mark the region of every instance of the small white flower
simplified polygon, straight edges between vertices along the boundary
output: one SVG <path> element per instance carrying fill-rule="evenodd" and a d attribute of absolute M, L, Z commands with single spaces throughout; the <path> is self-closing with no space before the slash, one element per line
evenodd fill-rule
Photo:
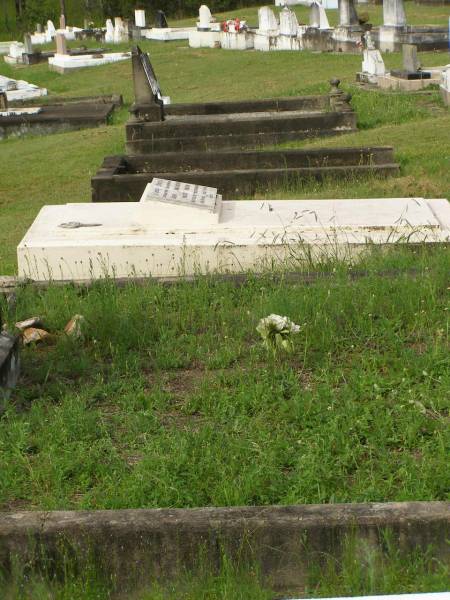
<path fill-rule="evenodd" d="M 299 333 L 302 328 L 287 317 L 274 314 L 272 314 L 267 317 L 261 319 L 256 329 L 261 336 L 267 348 L 274 352 L 278 349 L 282 349 L 291 352 L 293 349 L 293 341 L 290 339 L 291 335 Z"/>

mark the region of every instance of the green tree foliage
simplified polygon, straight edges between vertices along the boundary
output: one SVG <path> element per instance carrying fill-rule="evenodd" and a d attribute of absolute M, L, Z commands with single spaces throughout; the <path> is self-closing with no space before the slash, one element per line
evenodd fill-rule
<path fill-rule="evenodd" d="M 164 10 L 167 16 L 172 18 L 197 15 L 200 4 L 206 3 L 213 13 L 260 3 L 258 0 L 66 0 L 67 19 L 69 24 L 82 25 L 85 18 L 89 18 L 99 25 L 103 23 L 106 18 L 121 16 L 125 18 L 132 18 L 134 8 L 141 8 L 146 9 L 150 23 L 157 9 Z M 3 5 L 9 7 L 9 28 L 18 30 L 33 29 L 36 23 L 44 24 L 51 18 L 57 26 L 60 12 L 60 0 L 26 0 L 22 17 L 14 23 L 14 0 L 3 0 Z M 0 28 L 5 29 L 5 23 L 1 22 Z M 5 16 L 8 12 L 4 8 Z"/>

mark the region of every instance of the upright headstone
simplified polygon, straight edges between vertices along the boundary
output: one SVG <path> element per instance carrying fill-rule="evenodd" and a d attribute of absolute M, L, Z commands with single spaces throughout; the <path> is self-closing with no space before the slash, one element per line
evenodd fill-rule
<path fill-rule="evenodd" d="M 405 71 L 413 73 L 417 72 L 420 68 L 420 63 L 417 54 L 417 46 L 410 44 L 402 44 L 403 62 L 403 66 Z"/>
<path fill-rule="evenodd" d="M 54 38 L 56 34 L 56 30 L 54 25 L 52 21 L 48 19 L 46 33 L 47 41 L 49 42 Z"/>
<path fill-rule="evenodd" d="M 114 28 L 114 42 L 117 43 L 121 43 L 125 41 L 125 29 L 123 19 L 120 17 L 115 17 Z"/>
<path fill-rule="evenodd" d="M 406 16 L 403 3 L 403 0 L 383 0 L 383 25 L 386 27 L 404 27 L 406 24 Z"/>
<path fill-rule="evenodd" d="M 330 29 L 330 25 L 328 19 L 325 9 L 322 3 L 319 3 L 319 29 Z"/>
<path fill-rule="evenodd" d="M 359 25 L 359 21 L 354 3 L 354 0 L 339 0 L 339 25 L 342 27 L 350 27 Z"/>
<path fill-rule="evenodd" d="M 56 53 L 59 55 L 64 55 L 68 54 L 67 49 L 67 42 L 65 36 L 61 33 L 57 33 L 56 36 Z"/>
<path fill-rule="evenodd" d="M 7 111 L 8 109 L 8 104 L 7 93 L 4 91 L 0 91 L 0 110 L 3 111 Z"/>
<path fill-rule="evenodd" d="M 165 13 L 161 10 L 157 10 L 155 18 L 155 27 L 158 28 L 169 28 Z"/>
<path fill-rule="evenodd" d="M 27 32 L 24 36 L 24 41 L 25 53 L 28 54 L 33 54 L 34 51 L 31 39 L 31 35 L 28 33 Z"/>
<path fill-rule="evenodd" d="M 210 29 L 210 25 L 212 17 L 210 9 L 205 5 L 201 5 L 199 11 L 199 18 L 198 29 L 202 31 L 209 31 Z"/>
<path fill-rule="evenodd" d="M 258 27 L 260 31 L 265 32 L 277 31 L 279 28 L 278 22 L 271 8 L 264 6 L 258 10 L 258 17 L 259 25 Z"/>
<path fill-rule="evenodd" d="M 280 13 L 280 23 L 279 27 L 281 35 L 284 35 L 294 37 L 298 35 L 298 28 L 299 26 L 296 14 L 286 6 L 285 6 Z"/>
<path fill-rule="evenodd" d="M 66 28 L 66 18 L 64 14 L 61 14 L 60 16 L 59 27 L 61 30 L 65 30 Z"/>
<path fill-rule="evenodd" d="M 310 27 L 317 28 L 319 28 L 320 24 L 320 19 L 319 4 L 317 1 L 313 1 L 310 7 L 309 21 Z"/>
<path fill-rule="evenodd" d="M 134 47 L 132 53 L 133 82 L 135 97 L 135 101 L 130 110 L 136 119 L 147 121 L 164 121 L 164 111 L 162 93 L 148 55 L 143 53 L 139 47 Z"/>
<path fill-rule="evenodd" d="M 39 23 L 37 23 L 36 26 L 36 33 L 42 33 L 42 25 Z"/>
<path fill-rule="evenodd" d="M 108 43 L 113 43 L 114 41 L 114 26 L 111 19 L 106 20 L 106 27 L 105 42 Z"/>
<path fill-rule="evenodd" d="M 135 12 L 135 25 L 138 27 L 145 28 L 146 26 L 146 15 L 145 10 L 141 9 L 136 9 Z"/>
<path fill-rule="evenodd" d="M 380 51 L 376 49 L 373 41 L 370 32 L 366 32 L 364 36 L 365 48 L 363 54 L 362 70 L 364 79 L 361 79 L 373 83 L 377 83 L 377 77 L 385 75 L 386 71 L 384 62 Z"/>

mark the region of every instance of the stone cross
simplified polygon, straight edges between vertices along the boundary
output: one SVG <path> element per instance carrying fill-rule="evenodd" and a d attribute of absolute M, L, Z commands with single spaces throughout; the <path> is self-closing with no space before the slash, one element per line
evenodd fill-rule
<path fill-rule="evenodd" d="M 416 73 L 420 68 L 420 63 L 418 59 L 417 52 L 417 46 L 410 44 L 402 44 L 403 62 L 404 71 Z"/>
<path fill-rule="evenodd" d="M 59 55 L 66 55 L 68 54 L 67 47 L 67 43 L 64 34 L 58 33 L 56 35 L 56 53 Z"/>
<path fill-rule="evenodd" d="M 354 0 L 339 0 L 339 25 L 342 27 L 349 27 L 359 25 L 359 22 L 357 14 L 354 3 Z"/>
<path fill-rule="evenodd" d="M 292 11 L 286 6 L 280 13 L 280 34 L 289 36 L 293 37 L 297 36 L 299 26 L 296 14 Z"/>
<path fill-rule="evenodd" d="M 391 27 L 404 27 L 406 24 L 406 17 L 403 2 L 403 0 L 383 0 L 383 22 L 384 26 Z"/>

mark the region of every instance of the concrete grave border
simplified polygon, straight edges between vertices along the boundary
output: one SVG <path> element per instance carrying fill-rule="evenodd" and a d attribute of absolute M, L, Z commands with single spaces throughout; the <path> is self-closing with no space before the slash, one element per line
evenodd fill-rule
<path fill-rule="evenodd" d="M 16 557 L 37 569 L 44 555 L 51 558 L 52 569 L 57 570 L 68 555 L 81 567 L 88 556 L 95 561 L 95 566 L 109 574 L 113 573 L 120 589 L 132 589 L 149 581 L 153 575 L 165 581 L 182 576 L 189 570 L 195 570 L 199 556 L 205 556 L 213 570 L 218 568 L 224 555 L 239 564 L 258 564 L 262 576 L 278 590 L 299 590 L 306 584 L 310 565 L 320 563 L 325 557 L 340 560 L 346 540 L 351 538 L 362 557 L 371 552 L 385 552 L 387 531 L 399 552 L 406 555 L 413 550 L 432 548 L 434 557 L 449 563 L 450 515 L 450 502 L 395 502 L 383 503 L 179 509 L 66 511 L 0 513 L 0 569 L 9 573 Z"/>

